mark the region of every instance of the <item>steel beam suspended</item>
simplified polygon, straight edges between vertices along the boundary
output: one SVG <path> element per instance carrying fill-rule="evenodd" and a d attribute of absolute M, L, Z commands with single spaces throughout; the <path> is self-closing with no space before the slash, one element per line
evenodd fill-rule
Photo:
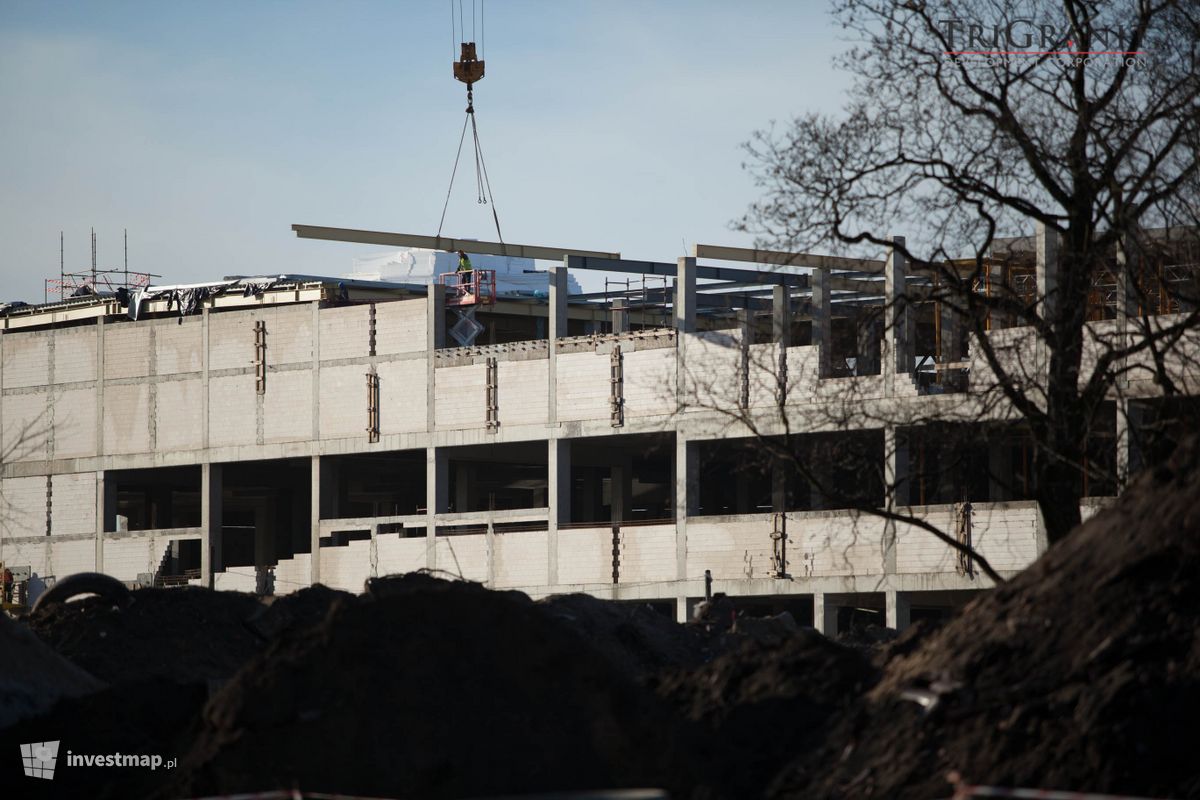
<path fill-rule="evenodd" d="M 388 246 L 413 247 L 446 251 L 460 250 L 473 254 L 542 259 L 561 261 L 565 256 L 576 256 L 619 259 L 620 253 L 483 241 L 419 235 L 293 224 L 291 229 L 301 238 Z"/>

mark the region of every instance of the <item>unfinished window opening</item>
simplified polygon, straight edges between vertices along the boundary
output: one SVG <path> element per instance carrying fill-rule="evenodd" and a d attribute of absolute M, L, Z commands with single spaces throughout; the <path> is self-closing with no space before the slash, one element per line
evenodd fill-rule
<path fill-rule="evenodd" d="M 571 440 L 569 450 L 571 485 L 569 514 L 563 513 L 563 519 L 572 523 L 628 523 L 634 521 L 666 521 L 674 518 L 674 488 L 673 465 L 675 441 L 674 434 L 635 434 L 577 439 Z"/>
<path fill-rule="evenodd" d="M 221 567 L 269 567 L 299 554 L 311 552 L 311 461 L 307 458 L 296 458 L 220 464 L 222 521 Z"/>
<path fill-rule="evenodd" d="M 104 478 L 107 497 L 105 531 L 127 531 L 196 527 L 201 525 L 201 468 L 197 466 L 186 466 L 114 471 L 106 472 Z"/>
<path fill-rule="evenodd" d="M 543 441 L 488 444 L 450 448 L 444 450 L 447 461 L 448 485 L 448 510 L 457 513 L 518 509 L 547 508 L 548 466 L 547 444 Z"/>
<path fill-rule="evenodd" d="M 321 519 L 365 518 L 412 515 L 423 513 L 426 500 L 426 460 L 424 451 L 400 451 L 321 457 Z"/>

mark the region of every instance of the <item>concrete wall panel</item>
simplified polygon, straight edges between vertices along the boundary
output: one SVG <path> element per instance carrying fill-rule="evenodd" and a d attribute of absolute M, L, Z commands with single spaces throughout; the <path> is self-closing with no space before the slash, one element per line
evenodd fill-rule
<path fill-rule="evenodd" d="M 104 453 L 111 454 L 143 453 L 150 450 L 149 431 L 149 384 L 106 385 L 104 400 L 105 405 L 104 426 Z"/>
<path fill-rule="evenodd" d="M 56 384 L 91 381 L 96 380 L 97 366 L 96 327 L 85 327 L 57 330 L 54 334 L 54 378 Z"/>
<path fill-rule="evenodd" d="M 380 356 L 424 351 L 427 344 L 427 302 L 424 297 L 419 299 L 385 302 L 376 304 L 376 330 L 377 352 Z"/>
<path fill-rule="evenodd" d="M 272 373 L 268 376 L 266 394 L 264 398 L 264 442 L 288 441 L 305 441 L 312 438 L 312 370 Z"/>
<path fill-rule="evenodd" d="M 542 586 L 548 584 L 548 533 L 544 531 L 499 533 L 495 536 L 494 565 L 496 587 L 506 588 Z"/>
<path fill-rule="evenodd" d="M 201 371 L 203 366 L 203 319 L 199 316 L 193 316 L 168 324 L 157 324 L 155 330 L 155 373 L 161 375 L 197 372 Z"/>
<path fill-rule="evenodd" d="M 110 325 L 106 323 L 104 343 L 104 377 L 109 380 L 127 378 L 145 377 L 150 374 L 150 326 L 131 322 L 117 322 Z"/>
<path fill-rule="evenodd" d="M 247 445 L 256 442 L 257 420 L 257 395 L 254 375 L 249 374 L 210 378 L 209 393 L 209 437 L 211 446 Z"/>
<path fill-rule="evenodd" d="M 159 452 L 166 453 L 197 449 L 203 447 L 203 384 L 199 378 L 161 382 L 157 385 L 156 418 L 156 445 Z"/>

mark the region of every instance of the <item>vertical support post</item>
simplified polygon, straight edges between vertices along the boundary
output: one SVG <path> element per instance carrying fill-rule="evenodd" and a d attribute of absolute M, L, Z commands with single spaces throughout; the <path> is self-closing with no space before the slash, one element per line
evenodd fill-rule
<path fill-rule="evenodd" d="M 810 276 L 811 296 L 811 326 L 812 334 L 811 343 L 818 348 L 818 378 L 829 378 L 832 373 L 832 337 L 831 314 L 830 277 L 828 270 L 820 269 L 813 269 Z"/>
<path fill-rule="evenodd" d="M 885 340 L 887 352 L 884 357 L 889 393 L 895 394 L 895 376 L 911 374 L 913 370 L 912 330 L 913 322 L 906 292 L 906 281 L 908 274 L 908 266 L 905 255 L 895 246 L 904 247 L 905 237 L 893 236 L 894 246 L 888 250 L 885 272 Z"/>
<path fill-rule="evenodd" d="M 1036 279 L 1038 300 L 1042 302 L 1042 314 L 1047 319 L 1055 319 L 1058 308 L 1058 293 L 1057 289 L 1059 262 L 1059 241 L 1057 231 L 1050 229 L 1042 222 L 1037 222 L 1036 227 Z"/>
<path fill-rule="evenodd" d="M 571 453 L 570 440 L 560 439 L 549 439 L 548 444 L 548 561 L 548 583 L 553 586 L 558 583 L 557 569 L 558 561 L 558 528 L 560 524 L 570 523 L 571 517 Z"/>
<path fill-rule="evenodd" d="M 677 273 L 675 297 L 675 321 L 677 330 L 680 334 L 695 332 L 696 312 L 696 259 L 691 257 L 680 257 L 677 262 Z"/>
<path fill-rule="evenodd" d="M 323 473 L 329 471 L 327 463 L 324 463 L 319 455 L 312 455 L 310 461 L 310 507 L 309 511 L 310 523 L 310 580 L 313 585 L 319 584 L 321 579 L 320 568 L 320 523 L 323 497 L 326 491 L 333 491 L 333 487 L 326 487 L 322 479 Z"/>
<path fill-rule="evenodd" d="M 201 467 L 201 516 L 202 538 L 201 561 L 201 584 L 214 589 L 215 573 L 222 570 L 222 519 L 223 515 L 222 502 L 223 485 L 222 476 L 222 468 L 220 464 L 204 463 Z"/>
<path fill-rule="evenodd" d="M 739 398 L 739 406 L 744 410 L 749 409 L 751 398 L 751 374 L 752 368 L 750 354 L 754 338 L 753 320 L 752 313 L 749 309 L 741 309 L 736 312 L 739 334 L 740 361 L 739 372 L 740 385 Z"/>
<path fill-rule="evenodd" d="M 911 624 L 911 598 L 909 593 L 888 589 L 885 593 L 885 626 L 901 632 Z"/>
<path fill-rule="evenodd" d="M 698 449 L 695 443 L 689 440 L 677 429 L 675 434 L 676 444 L 674 464 L 674 512 L 676 528 L 677 593 L 677 613 L 681 607 L 686 618 L 686 596 L 684 588 L 687 577 L 687 521 L 689 516 L 695 512 L 696 508 L 698 470 Z"/>
<path fill-rule="evenodd" d="M 436 366 L 436 350 L 444 347 L 446 334 L 445 321 L 445 286 L 435 282 L 429 286 L 427 298 L 427 340 L 426 344 L 427 356 L 427 382 L 426 387 L 427 429 L 431 434 L 434 430 L 436 423 L 435 396 Z"/>
<path fill-rule="evenodd" d="M 907 445 L 898 434 L 897 429 L 893 424 L 884 427 L 884 476 L 885 506 L 890 509 L 910 505 L 908 478 L 909 455 Z M 882 567 L 885 574 L 895 573 L 897 552 L 897 530 L 895 521 L 890 519 L 885 522 L 882 544 Z"/>
<path fill-rule="evenodd" d="M 776 395 L 777 405 L 781 408 L 786 404 L 788 379 L 787 368 L 787 350 L 791 343 L 791 306 L 788 286 L 774 286 L 772 294 L 772 339 L 778 349 L 776 371 Z"/>
<path fill-rule="evenodd" d="M 611 312 L 612 334 L 618 334 L 627 333 L 629 330 L 629 312 L 625 298 L 617 298 L 612 301 L 611 308 Z"/>
<path fill-rule="evenodd" d="M 96 471 L 96 502 L 95 531 L 96 535 L 95 552 L 95 571 L 104 573 L 104 532 L 115 527 L 116 488 L 115 481 L 108 479 L 103 471 Z M 110 525 L 110 515 L 112 520 Z"/>
<path fill-rule="evenodd" d="M 813 594 L 813 625 L 816 630 L 827 637 L 832 638 L 838 634 L 837 625 L 838 607 L 835 602 L 830 602 L 834 599 L 825 593 L 818 592 Z"/>
<path fill-rule="evenodd" d="M 1115 441 L 1115 468 L 1116 490 L 1118 494 L 1122 493 L 1128 480 L 1130 472 L 1130 427 L 1129 423 L 1130 403 L 1127 397 L 1119 395 L 1116 400 Z"/>
<path fill-rule="evenodd" d="M 1013 499 L 1015 483 L 1012 467 L 1011 445 L 1006 435 L 998 440 L 994 437 L 988 437 L 989 502 L 998 502 Z"/>
<path fill-rule="evenodd" d="M 554 427 L 557 422 L 557 341 L 568 334 L 568 285 L 570 256 L 565 256 L 563 265 L 549 268 L 548 338 L 548 423 Z"/>

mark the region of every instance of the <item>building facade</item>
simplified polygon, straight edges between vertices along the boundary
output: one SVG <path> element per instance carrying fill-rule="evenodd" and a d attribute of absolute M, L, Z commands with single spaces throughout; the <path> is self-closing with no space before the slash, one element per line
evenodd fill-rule
<path fill-rule="evenodd" d="M 870 513 L 873 506 L 912 515 L 968 540 L 1001 576 L 1016 574 L 1047 546 L 1036 503 L 1020 485 L 1021 444 L 1016 438 L 985 446 L 979 481 L 925 480 L 933 456 L 920 435 L 935 405 L 950 419 L 970 401 L 987 369 L 947 320 L 931 353 L 922 353 L 921 315 L 894 317 L 865 338 L 838 332 L 864 308 L 893 296 L 914 278 L 894 252 L 871 276 L 814 266 L 811 275 L 763 268 L 755 292 L 712 292 L 713 280 L 748 282 L 747 270 L 706 266 L 703 257 L 652 266 L 670 288 L 618 296 L 567 295 L 569 271 L 604 266 L 646 273 L 648 263 L 570 256 L 549 271 L 549 297 L 502 298 L 476 315 L 485 333 L 470 347 L 446 346 L 457 313 L 442 286 L 408 287 L 297 276 L 215 284 L 196 296 L 183 290 L 146 296 L 135 319 L 116 298 L 93 296 L 7 312 L 0 342 L 0 523 L 0 561 L 31 568 L 31 595 L 64 575 L 94 569 L 131 582 L 284 593 L 317 583 L 358 592 L 369 577 L 428 568 L 537 597 L 566 591 L 661 605 L 683 620 L 708 590 L 736 596 L 744 608 L 792 612 L 828 633 L 862 619 L 901 628 L 913 617 L 954 606 L 991 581 L 921 527 Z M 881 477 L 829 473 L 830 479 L 862 486 L 852 503 L 755 456 L 765 438 L 785 435 L 799 442 L 854 442 Z M 1131 461 L 1128 415 L 1118 408 L 1105 450 L 1123 476 Z M 1013 358 L 1037 359 L 1012 326 L 988 334 L 1014 340 Z M 1085 495 L 1085 514 L 1117 490 L 1115 482 Z M 1158 391 L 1148 381 L 1113 404 Z"/>

